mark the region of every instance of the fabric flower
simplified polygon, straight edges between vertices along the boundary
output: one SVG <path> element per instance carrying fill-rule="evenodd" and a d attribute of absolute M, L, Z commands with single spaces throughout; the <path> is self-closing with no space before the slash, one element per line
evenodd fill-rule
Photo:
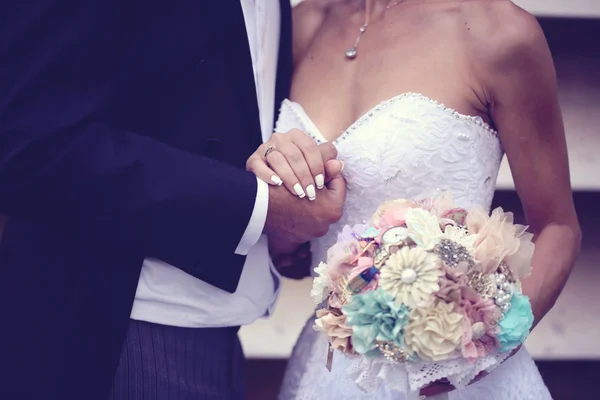
<path fill-rule="evenodd" d="M 354 241 L 338 242 L 328 249 L 327 254 L 328 273 L 334 284 L 337 283 L 340 278 L 348 273 L 353 268 L 350 264 L 358 253 L 359 249 L 359 244 L 356 240 Z"/>
<path fill-rule="evenodd" d="M 509 309 L 498 323 L 499 330 L 498 337 L 502 352 L 507 352 L 516 348 L 522 344 L 528 336 L 533 324 L 534 318 L 528 296 L 520 294 L 513 294 L 511 301 L 511 305 Z"/>
<path fill-rule="evenodd" d="M 352 227 L 347 225 L 343 227 L 341 232 L 338 233 L 337 238 L 337 242 L 357 242 L 360 235 L 368 229 L 368 225 L 364 225 L 356 225 Z"/>
<path fill-rule="evenodd" d="M 411 208 L 405 212 L 406 225 L 408 229 L 409 236 L 418 246 L 428 250 L 432 249 L 437 244 L 443 233 L 440 227 L 438 218 L 434 216 L 424 209 L 418 208 Z"/>
<path fill-rule="evenodd" d="M 346 316 L 346 324 L 352 327 L 353 331 L 352 336 L 352 344 L 355 351 L 359 353 L 367 356 L 376 354 L 376 341 L 390 341 L 400 347 L 403 342 L 403 328 L 408 321 L 409 317 L 409 309 L 403 305 L 398 305 L 394 302 L 394 298 L 389 294 L 380 289 L 369 291 L 352 297 L 351 302 L 343 307 L 343 312 Z"/>
<path fill-rule="evenodd" d="M 468 229 L 470 233 L 476 234 L 483 230 L 484 227 L 490 218 L 489 214 L 480 206 L 475 206 L 470 209 L 466 219 L 466 224 Z"/>
<path fill-rule="evenodd" d="M 526 231 L 527 227 L 522 225 L 515 225 L 516 232 L 515 236 L 520 242 L 518 249 L 514 254 L 507 254 L 504 260 L 507 265 L 516 279 L 523 279 L 527 277 L 531 274 L 531 265 L 535 247 L 533 240 L 534 235 Z"/>
<path fill-rule="evenodd" d="M 451 268 L 446 266 L 442 266 L 444 274 L 439 281 L 440 288 L 435 294 L 435 296 L 447 302 L 453 302 L 459 305 L 466 298 L 473 297 L 473 296 L 477 297 L 477 293 L 469 285 L 469 281 L 468 274 L 469 264 L 465 262 L 460 262 L 457 267 Z"/>
<path fill-rule="evenodd" d="M 495 272 L 501 262 L 506 261 L 516 279 L 523 279 L 531 273 L 531 259 L 533 252 L 532 235 L 526 232 L 526 227 L 513 223 L 513 213 L 506 213 L 500 208 L 495 209 L 490 216 L 480 207 L 473 207 L 467 216 L 467 227 L 470 232 L 478 235 L 474 244 L 475 248 L 474 255 L 484 268 L 483 272 L 490 273 Z"/>
<path fill-rule="evenodd" d="M 348 352 L 352 349 L 350 341 L 350 338 L 352 334 L 352 330 L 346 323 L 346 315 L 337 315 L 326 309 L 319 309 L 316 313 L 317 318 L 315 322 L 316 327 L 327 335 L 333 349 L 338 349 L 343 352 Z"/>
<path fill-rule="evenodd" d="M 467 359 L 473 361 L 496 351 L 498 341 L 497 338 L 498 329 L 497 324 L 502 315 L 501 311 L 496 306 L 493 300 L 489 299 L 481 299 L 474 303 L 467 300 L 463 301 L 460 307 L 460 310 L 464 317 L 464 333 L 462 339 L 462 355 Z"/>
<path fill-rule="evenodd" d="M 310 294 L 316 304 L 320 304 L 328 297 L 332 290 L 333 286 L 333 282 L 329 276 L 328 267 L 327 263 L 320 262 L 318 266 L 313 270 L 316 274 L 313 280 L 313 285 Z"/>
<path fill-rule="evenodd" d="M 350 282 L 364 271 L 370 268 L 374 265 L 372 257 L 360 257 L 357 262 L 357 266 L 352 270 L 348 276 L 348 282 Z M 360 292 L 364 292 L 377 289 L 379 276 L 380 275 L 376 274 L 372 281 L 362 288 Z"/>
<path fill-rule="evenodd" d="M 462 246 L 472 255 L 475 248 L 475 243 L 479 236 L 475 234 L 471 234 L 464 228 L 452 225 L 449 225 L 445 227 L 442 238 L 450 240 Z"/>
<path fill-rule="evenodd" d="M 466 217 L 468 213 L 465 209 L 459 208 L 455 208 L 444 211 L 440 216 L 440 219 L 449 220 L 461 226 L 464 226 L 466 222 Z"/>
<path fill-rule="evenodd" d="M 454 304 L 441 301 L 436 301 L 432 307 L 428 308 L 417 308 L 412 310 L 410 314 L 410 321 L 405 328 L 405 332 L 404 337 L 405 347 L 409 352 L 414 353 L 422 360 L 428 362 L 441 361 L 449 358 L 459 347 L 461 343 L 463 332 L 463 325 L 464 318 L 460 313 L 456 312 Z"/>
<path fill-rule="evenodd" d="M 432 293 L 436 292 L 439 288 L 438 279 L 444 274 L 439 266 L 439 260 L 436 255 L 418 247 L 412 247 L 405 246 L 389 257 L 381 271 L 379 281 L 380 287 L 388 293 L 392 295 L 396 302 L 405 304 L 409 307 L 415 307 L 420 303 L 428 299 Z"/>
<path fill-rule="evenodd" d="M 371 223 L 377 228 L 386 228 L 388 227 L 404 225 L 406 211 L 411 208 L 416 207 L 415 203 L 409 200 L 403 199 L 387 202 L 379 207 L 371 219 Z"/>
<path fill-rule="evenodd" d="M 452 193 L 447 190 L 435 189 L 427 192 L 420 196 L 421 199 L 417 201 L 418 207 L 422 208 L 426 210 L 431 214 L 437 217 L 440 217 L 445 214 L 448 210 L 455 209 L 455 205 L 453 199 Z"/>

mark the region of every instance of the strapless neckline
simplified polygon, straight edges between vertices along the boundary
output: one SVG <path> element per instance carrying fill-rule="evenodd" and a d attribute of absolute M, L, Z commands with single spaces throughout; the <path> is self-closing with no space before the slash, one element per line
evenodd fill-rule
<path fill-rule="evenodd" d="M 419 101 L 430 104 L 441 110 L 450 116 L 478 126 L 488 132 L 492 135 L 497 137 L 497 131 L 484 121 L 482 117 L 478 116 L 463 114 L 449 107 L 438 101 L 419 93 L 410 92 L 406 92 L 383 101 L 374 106 L 363 114 L 347 128 L 342 133 L 338 138 L 332 141 L 334 145 L 344 140 L 354 131 L 370 119 L 377 113 L 391 104 L 409 99 Z M 314 122 L 300 103 L 285 98 L 282 105 L 288 107 L 292 113 L 294 113 L 298 119 L 309 125 L 310 136 L 316 141 L 320 143 L 329 142 L 322 133 L 318 126 Z"/>

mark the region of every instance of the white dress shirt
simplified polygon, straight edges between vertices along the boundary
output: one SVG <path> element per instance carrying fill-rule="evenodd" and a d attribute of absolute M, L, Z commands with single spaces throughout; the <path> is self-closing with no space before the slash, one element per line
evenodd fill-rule
<path fill-rule="evenodd" d="M 166 325 L 195 328 L 237 326 L 251 323 L 257 319 L 269 315 L 276 300 L 279 288 L 279 276 L 273 267 L 269 256 L 266 237 L 262 235 L 268 208 L 268 185 L 258 179 L 258 190 L 253 213 L 246 230 L 236 249 L 236 254 L 247 255 L 237 291 L 231 294 L 197 279 L 180 270 L 157 259 L 146 259 L 143 265 L 131 315 L 132 319 Z M 278 0 L 241 0 L 252 59 L 263 141 L 267 141 L 273 131 L 275 86 L 280 30 L 280 8 Z"/>

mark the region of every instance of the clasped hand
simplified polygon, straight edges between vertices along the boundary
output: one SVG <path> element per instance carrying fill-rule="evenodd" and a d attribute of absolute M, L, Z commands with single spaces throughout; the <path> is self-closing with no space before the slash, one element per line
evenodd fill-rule
<path fill-rule="evenodd" d="M 341 217 L 345 194 L 345 182 L 341 175 L 343 164 L 336 160 L 337 151 L 331 143 L 318 144 L 305 133 L 299 130 L 292 130 L 286 133 L 274 133 L 269 141 L 260 146 L 249 158 L 246 165 L 248 171 L 252 172 L 259 178 L 269 184 L 269 206 L 265 230 L 271 239 L 277 240 L 282 248 L 287 241 L 291 251 L 294 246 L 326 234 L 331 224 L 337 222 Z"/>

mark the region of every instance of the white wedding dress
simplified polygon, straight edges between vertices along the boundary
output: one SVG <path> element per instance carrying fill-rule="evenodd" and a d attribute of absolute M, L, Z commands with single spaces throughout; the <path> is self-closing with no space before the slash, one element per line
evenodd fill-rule
<path fill-rule="evenodd" d="M 332 227 L 326 236 L 312 243 L 314 264 L 326 259 L 326 251 L 336 240 L 336 235 L 344 225 L 353 225 L 369 219 L 382 202 L 398 198 L 415 198 L 429 191 L 450 190 L 457 205 L 467 209 L 476 204 L 489 209 L 494 193 L 497 175 L 503 152 L 497 133 L 480 118 L 460 114 L 422 95 L 406 93 L 381 103 L 368 112 L 347 129 L 334 143 L 345 166 L 343 173 L 347 181 L 347 195 L 342 219 Z M 335 354 L 331 373 L 325 367 L 327 347 L 326 338 L 312 329 L 314 318 L 310 318 L 302 332 L 289 362 L 279 400 L 360 400 L 367 399 L 390 400 L 403 400 L 403 396 L 382 384 L 376 392 L 363 393 L 346 373 L 351 361 L 339 353 Z M 551 397 L 533 361 L 527 351 L 523 349 L 478 383 L 450 393 L 449 400 L 547 400 Z M 319 143 L 326 140 L 299 104 L 286 100 L 282 104 L 276 131 L 283 132 L 296 128 L 305 131 Z M 370 384 L 377 386 L 377 377 L 372 376 Z"/>

